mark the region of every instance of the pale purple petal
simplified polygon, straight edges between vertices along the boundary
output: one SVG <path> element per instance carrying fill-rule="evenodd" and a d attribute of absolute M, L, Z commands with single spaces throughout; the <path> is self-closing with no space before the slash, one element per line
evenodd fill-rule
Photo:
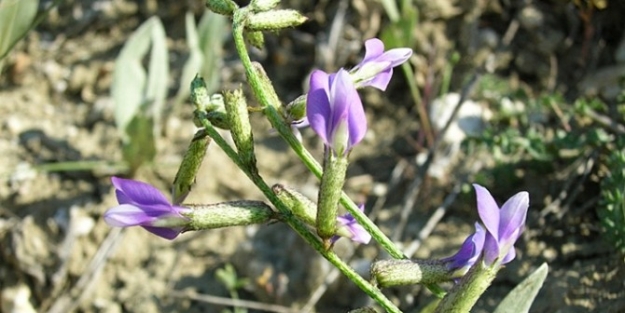
<path fill-rule="evenodd" d="M 346 229 L 350 234 L 349 238 L 353 241 L 365 244 L 369 243 L 371 239 L 371 235 L 359 224 L 357 222 L 351 213 L 348 213 L 337 217 L 337 221 L 338 227 L 342 229 Z M 333 243 L 341 237 L 337 235 L 330 239 Z M 364 205 L 359 205 L 358 207 L 361 212 L 364 212 Z"/>
<path fill-rule="evenodd" d="M 355 66 L 352 71 L 358 80 L 357 87 L 361 87 L 370 86 L 384 91 L 387 87 L 393 73 L 392 69 L 408 60 L 412 54 L 412 49 L 406 48 L 397 48 L 384 52 L 384 45 L 382 41 L 376 38 L 372 38 L 365 42 L 365 56 L 361 62 Z"/>
<path fill-rule="evenodd" d="M 336 74 L 336 75 L 330 86 L 330 106 L 332 111 L 331 116 L 331 122 L 329 126 L 329 132 L 330 140 L 332 143 L 334 135 L 340 124 L 347 123 L 348 116 L 354 96 L 359 97 L 352 82 L 348 72 L 341 68 Z"/>
<path fill-rule="evenodd" d="M 484 255 L 484 262 L 488 265 L 492 264 L 494 261 L 500 257 L 500 247 L 497 239 L 493 237 L 491 233 L 487 232 L 485 235 L 484 248 L 483 247 Z"/>
<path fill-rule="evenodd" d="M 362 82 L 361 81 L 361 85 L 374 87 L 382 91 L 385 91 L 392 77 L 393 72 L 392 68 L 391 68 L 387 70 L 379 73 L 370 80 Z"/>
<path fill-rule="evenodd" d="M 506 255 L 502 260 L 501 264 L 506 264 L 513 260 L 515 258 L 516 254 L 515 248 L 512 246 Z"/>
<path fill-rule="evenodd" d="M 483 223 L 487 230 L 494 238 L 497 242 L 498 238 L 500 215 L 500 211 L 498 206 L 494 199 L 490 193 L 487 189 L 477 184 L 473 184 L 476 194 L 477 199 L 478 213 Z"/>
<path fill-rule="evenodd" d="M 147 183 L 115 177 L 112 177 L 111 180 L 113 185 L 117 190 L 118 201 L 122 204 L 129 203 L 127 204 L 146 205 L 163 204 L 169 206 L 169 202 L 160 191 Z"/>
<path fill-rule="evenodd" d="M 390 68 L 395 67 L 405 62 L 409 59 L 412 54 L 412 49 L 406 48 L 396 48 L 387 51 L 378 59 L 391 62 Z"/>
<path fill-rule="evenodd" d="M 350 76 L 346 70 L 341 69 L 335 74 L 327 74 L 323 71 L 317 70 L 312 73 L 310 81 L 310 90 L 307 97 L 307 117 L 311 127 L 322 139 L 327 147 L 333 149 L 334 153 L 346 153 L 356 144 L 361 141 L 365 134 L 367 126 L 366 117 L 362 103 Z"/>
<path fill-rule="evenodd" d="M 104 219 L 106 223 L 112 226 L 119 227 L 124 227 L 144 225 L 149 223 L 155 220 L 155 217 L 147 215 L 145 211 L 142 209 L 133 205 L 127 204 L 121 204 L 106 211 L 104 215 Z"/>
<path fill-rule="evenodd" d="M 522 229 L 525 222 L 529 204 L 529 194 L 526 192 L 519 192 L 505 202 L 501 209 L 500 213 L 501 217 L 500 216 L 499 235 L 500 241 L 505 241 L 510 240 L 515 241 L 520 234 L 519 230 Z M 516 236 L 517 238 L 511 238 Z"/>
<path fill-rule="evenodd" d="M 329 96 L 329 77 L 324 71 L 316 70 L 311 74 L 310 83 L 310 89 L 307 96 L 307 103 L 306 108 L 308 121 L 311 127 L 322 139 L 326 145 L 330 145 L 330 139 L 327 132 L 328 128 L 328 118 L 332 113 Z"/>
<path fill-rule="evenodd" d="M 347 150 L 349 150 L 363 139 L 367 130 L 367 121 L 364 107 L 358 94 L 347 72 L 343 70 L 345 82 L 344 87 L 347 94 L 347 99 L 349 102 L 349 107 L 347 119 L 348 125 L 349 140 Z"/>
<path fill-rule="evenodd" d="M 376 38 L 372 38 L 365 41 L 365 55 L 363 61 L 360 63 L 364 63 L 366 62 L 374 59 L 382 55 L 384 51 L 384 45 L 382 41 L 380 39 Z"/>

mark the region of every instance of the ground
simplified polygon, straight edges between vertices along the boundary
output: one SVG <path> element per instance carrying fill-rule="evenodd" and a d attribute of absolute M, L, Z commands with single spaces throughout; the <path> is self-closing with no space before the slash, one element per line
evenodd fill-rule
<path fill-rule="evenodd" d="M 139 228 L 115 229 L 103 223 L 102 214 L 117 203 L 109 176 L 128 174 L 123 167 L 120 136 L 116 128 L 110 90 L 115 59 L 130 34 L 150 16 L 160 16 L 167 33 L 171 69 L 167 104 L 154 162 L 137 170 L 134 177 L 168 192 L 181 158 L 195 131 L 190 104 L 172 108 L 183 63 L 189 55 L 184 35 L 184 14 L 190 10 L 198 20 L 204 9 L 202 1 L 64 1 L 10 53 L 0 78 L 0 152 L 0 248 L 1 312 L 216 312 L 226 308 L 232 295 L 216 278 L 217 271 L 232 263 L 239 277 L 250 279 L 238 296 L 281 312 L 299 312 L 311 307 L 318 312 L 344 312 L 371 302 L 345 278 L 335 278 L 323 286 L 326 277 L 333 277 L 332 268 L 286 226 L 277 224 L 186 233 L 172 242 L 156 237 Z M 371 127 L 363 144 L 353 151 L 346 188 L 356 202 L 366 202 L 367 212 L 381 228 L 414 258 L 443 257 L 453 253 L 471 231 L 477 216 L 472 193 L 467 184 L 483 173 L 483 182 L 501 203 L 520 190 L 528 190 L 531 200 L 527 228 L 517 248 L 517 258 L 505 268 L 474 310 L 489 313 L 503 296 L 544 261 L 550 265 L 550 272 L 531 312 L 625 312 L 623 257 L 603 240 L 595 210 L 601 177 L 596 164 L 553 161 L 547 164 L 530 160 L 501 166 L 487 153 L 462 153 L 443 176 L 426 175 L 416 195 L 416 206 L 403 209 L 411 194 L 411 183 L 420 177 L 416 155 L 427 151 L 427 140 L 402 70 L 397 70 L 388 91 L 365 90 L 361 93 Z M 471 77 L 481 78 L 492 66 L 491 76 L 533 97 L 546 93 L 563 94 L 561 106 L 566 107 L 577 97 L 598 95 L 613 104 L 625 61 L 625 43 L 621 20 L 625 7 L 620 1 L 609 1 L 606 9 L 564 1 L 447 1 L 414 1 L 419 17 L 412 34 L 415 53 L 411 61 L 422 97 L 429 104 L 435 97 L 454 50 L 460 57 L 452 74 L 449 91 L 461 92 Z M 290 1 L 282 1 L 281 7 L 298 9 L 311 20 L 305 25 L 276 34 L 266 33 L 266 49 L 251 55 L 264 65 L 282 100 L 289 101 L 303 93 L 306 75 L 315 67 L 331 70 L 356 64 L 363 55 L 362 40 L 382 34 L 389 22 L 382 5 L 374 1 Z M 260 170 L 268 182 L 287 184 L 314 198 L 318 183 L 259 115 L 252 114 Z M 187 203 L 206 203 L 242 199 L 263 200 L 262 195 L 217 147 L 212 144 Z M 371 261 L 387 257 L 375 243 L 360 247 L 342 239 L 335 249 L 365 276 Z M 387 289 L 386 293 L 406 312 L 417 312 L 434 299 L 428 291 L 418 286 Z M 230 38 L 224 34 L 221 88 L 232 88 L 245 81 Z M 320 143 L 309 129 L 303 129 L 304 141 L 318 158 L 321 153 Z M 450 193 L 458 198 L 438 210 Z M 327 40 L 338 31 L 338 41 L 333 44 Z M 489 110 L 497 114 L 499 107 L 490 102 Z M 332 28 L 333 23 L 343 26 L 341 31 Z"/>

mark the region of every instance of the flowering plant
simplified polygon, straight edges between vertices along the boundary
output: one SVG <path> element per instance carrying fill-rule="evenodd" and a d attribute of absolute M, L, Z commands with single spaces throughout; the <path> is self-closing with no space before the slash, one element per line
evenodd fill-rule
<path fill-rule="evenodd" d="M 524 230 L 529 203 L 528 192 L 519 192 L 499 207 L 487 189 L 474 184 L 477 197 L 477 209 L 481 222 L 475 224 L 475 232 L 467 237 L 454 255 L 445 258 L 426 260 L 410 260 L 365 214 L 364 206 L 357 206 L 343 191 L 351 151 L 366 138 L 368 125 L 366 111 L 358 92 L 358 88 L 373 87 L 385 92 L 393 74 L 393 68 L 406 62 L 413 53 L 408 47 L 385 50 L 383 42 L 375 37 L 365 41 L 364 59 L 351 70 L 341 69 L 332 74 L 318 69 L 312 72 L 308 94 L 300 96 L 298 100 L 283 106 L 262 66 L 250 60 L 245 40 L 262 48 L 263 31 L 275 31 L 301 24 L 307 19 L 295 10 L 275 9 L 278 0 L 252 0 L 248 6 L 240 7 L 232 0 L 208 0 L 207 5 L 213 12 L 232 17 L 234 41 L 245 70 L 246 76 L 259 107 L 250 108 L 241 89 L 223 92 L 223 97 L 210 97 L 203 79 L 197 76 L 191 84 L 191 99 L 195 106 L 194 121 L 199 128 L 183 158 L 172 187 L 173 204 L 156 188 L 146 183 L 114 177 L 112 181 L 119 204 L 104 213 L 104 220 L 112 226 L 123 227 L 140 226 L 162 238 L 173 239 L 183 232 L 233 226 L 285 222 L 312 247 L 388 312 L 401 312 L 399 308 L 378 289 L 396 285 L 423 284 L 443 298 L 437 308 L 437 312 L 468 312 L 493 279 L 500 268 L 516 257 L 514 246 Z M 269 186 L 257 169 L 253 129 L 249 120 L 249 112 L 260 112 L 267 118 L 277 133 L 283 138 L 311 172 L 320 179 L 317 201 L 310 200 L 295 190 L 281 185 Z M 210 142 L 216 143 L 264 195 L 269 203 L 245 200 L 203 205 L 182 204 L 196 178 Z M 369 244 L 372 240 L 381 245 L 390 258 L 376 261 L 371 265 L 371 281 L 367 281 L 334 253 L 333 246 L 340 237 L 346 237 L 356 243 Z M 324 152 L 321 164 L 308 151 L 291 130 L 294 123 L 309 125 L 323 143 Z M 454 286 L 447 294 L 438 284 L 453 281 Z M 232 144 L 217 131 L 217 127 L 229 132 L 232 137 Z M 349 212 L 339 216 L 340 206 Z"/>

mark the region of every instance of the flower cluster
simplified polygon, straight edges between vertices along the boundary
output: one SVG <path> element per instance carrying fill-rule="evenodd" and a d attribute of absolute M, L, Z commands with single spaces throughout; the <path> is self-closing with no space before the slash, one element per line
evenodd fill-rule
<path fill-rule="evenodd" d="M 362 225 L 358 224 L 354 217 L 349 213 L 338 217 L 337 218 L 338 225 L 337 235 L 330 240 L 335 243 L 341 236 L 349 238 L 353 241 L 365 244 L 369 243 L 372 237 L 371 234 L 364 229 Z M 360 211 L 364 212 L 364 205 L 359 205 L 358 207 Z"/>
<path fill-rule="evenodd" d="M 500 209 L 489 191 L 480 185 L 474 184 L 477 197 L 477 205 L 480 218 L 484 226 L 477 223 L 475 225 L 476 231 L 467 238 L 457 253 L 449 258 L 444 259 L 448 264 L 449 269 L 461 276 L 483 255 L 483 261 L 486 266 L 491 266 L 496 263 L 502 265 L 512 261 L 515 256 L 514 244 L 520 236 L 524 229 L 527 212 L 529 205 L 529 196 L 527 192 L 520 192 L 508 199 Z"/>
<path fill-rule="evenodd" d="M 501 264 L 505 264 L 513 260 L 516 255 L 514 244 L 520 236 L 524 230 L 527 213 L 529 206 L 529 194 L 525 191 L 517 193 L 506 201 L 500 209 L 488 190 L 480 185 L 473 184 L 476 191 L 477 199 L 478 211 L 480 218 L 486 229 L 484 245 L 484 263 L 489 266 L 497 262 Z"/>
<path fill-rule="evenodd" d="M 315 70 L 311 75 L 309 92 L 306 101 L 306 116 L 309 121 L 303 121 L 302 125 L 309 125 L 321 138 L 326 146 L 337 156 L 343 156 L 349 152 L 353 146 L 359 143 L 364 137 L 367 127 L 367 122 L 362 103 L 356 89 L 367 86 L 371 86 L 381 90 L 385 90 L 392 76 L 393 68 L 407 61 L 412 53 L 412 49 L 404 48 L 392 49 L 384 53 L 384 46 L 381 40 L 374 38 L 365 42 L 366 53 L 363 61 L 350 71 L 341 69 L 336 73 L 326 73 L 320 70 Z"/>
<path fill-rule="evenodd" d="M 104 219 L 107 224 L 118 227 L 140 226 L 153 233 L 159 236 L 170 240 L 175 238 L 184 230 L 184 226 L 188 223 L 189 219 L 181 214 L 190 211 L 190 209 L 178 206 L 172 205 L 159 190 L 148 184 L 142 182 L 115 177 L 111 177 L 112 185 L 116 188 L 116 195 L 119 205 L 108 210 L 104 215 Z"/>

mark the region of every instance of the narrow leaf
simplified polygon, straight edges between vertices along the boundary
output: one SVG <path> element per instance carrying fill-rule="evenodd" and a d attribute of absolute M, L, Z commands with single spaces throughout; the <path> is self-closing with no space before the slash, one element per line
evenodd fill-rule
<path fill-rule="evenodd" d="M 199 44 L 199 38 L 193 14 L 190 12 L 186 12 L 185 19 L 186 39 L 190 54 L 188 59 L 184 64 L 180 80 L 180 85 L 176 97 L 176 105 L 184 101 L 188 98 L 190 91 L 189 87 L 193 79 L 201 68 L 204 61 L 204 57 Z"/>
<path fill-rule="evenodd" d="M 0 59 L 5 55 L 15 42 L 23 37 L 31 27 L 34 19 L 36 15 L 39 1 L 37 0 L 4 0 L 0 2 Z"/>
<path fill-rule="evenodd" d="M 494 312 L 495 313 L 525 313 L 529 312 L 530 307 L 543 284 L 548 274 L 548 267 L 547 263 L 543 263 L 540 267 L 518 285 L 503 299 Z"/>
<path fill-rule="evenodd" d="M 217 89 L 220 82 L 219 77 L 219 70 L 222 60 L 222 49 L 224 41 L 227 37 L 223 35 L 228 33 L 227 26 L 227 18 L 221 15 L 211 12 L 207 10 L 202 17 L 198 25 L 199 46 L 203 55 L 203 63 L 200 71 L 200 76 L 204 78 L 210 93 Z"/>
<path fill-rule="evenodd" d="M 142 60 L 146 53 L 150 45 L 151 29 L 154 26 L 152 20 L 148 20 L 137 29 L 129 38 L 116 59 L 111 90 L 112 97 L 115 102 L 115 119 L 117 127 L 121 134 L 124 141 L 128 140 L 126 129 L 131 120 L 137 115 L 140 106 L 146 101 L 145 96 L 145 87 L 147 78 L 147 74 L 142 64 Z"/>
<path fill-rule="evenodd" d="M 161 117 L 168 90 L 169 68 L 168 53 L 166 41 L 166 36 L 164 28 L 159 18 L 155 16 L 147 21 L 152 21 L 153 25 L 151 32 L 152 45 L 151 50 L 147 85 L 146 88 L 146 96 L 151 105 L 150 111 L 154 120 L 154 131 L 155 135 L 159 135 L 162 122 Z"/>

